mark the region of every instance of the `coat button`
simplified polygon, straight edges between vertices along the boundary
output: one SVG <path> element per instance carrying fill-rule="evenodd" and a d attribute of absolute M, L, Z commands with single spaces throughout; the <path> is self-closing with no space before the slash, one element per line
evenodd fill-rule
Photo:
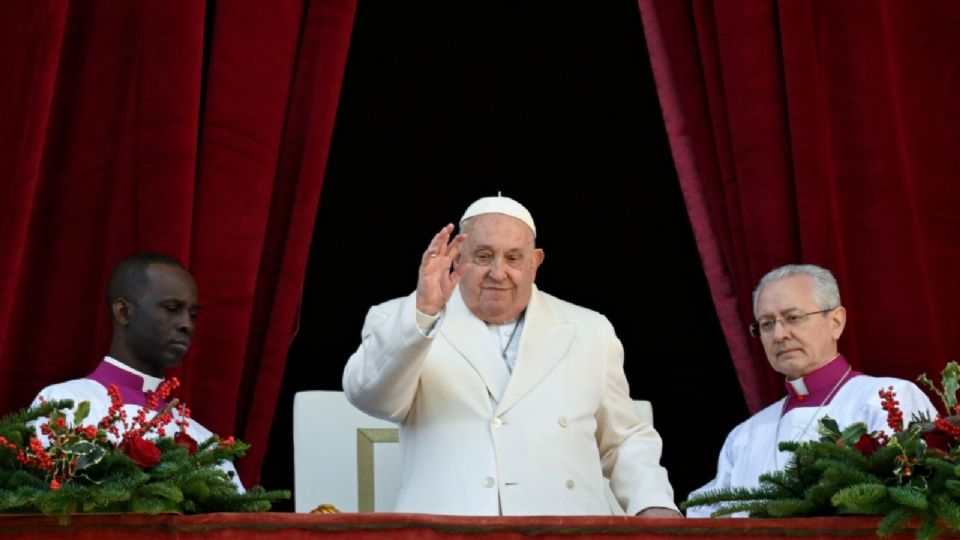
<path fill-rule="evenodd" d="M 558 423 L 562 428 L 566 428 L 568 426 L 568 422 L 566 418 L 567 417 L 562 416 L 558 418 Z"/>
<path fill-rule="evenodd" d="M 502 422 L 501 418 L 497 417 L 492 420 L 492 427 L 495 428 L 499 428 L 501 427 L 503 422 Z"/>
<path fill-rule="evenodd" d="M 568 479 L 567 481 L 566 479 L 565 485 L 568 489 L 572 489 L 575 487 L 575 483 L 572 479 Z"/>
<path fill-rule="evenodd" d="M 485 487 L 489 488 L 493 487 L 495 482 L 493 478 L 489 476 L 485 478 L 484 479 L 483 483 Z"/>

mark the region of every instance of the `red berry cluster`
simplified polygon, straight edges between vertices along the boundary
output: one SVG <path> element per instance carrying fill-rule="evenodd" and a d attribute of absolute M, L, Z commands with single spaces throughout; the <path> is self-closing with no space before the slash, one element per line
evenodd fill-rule
<path fill-rule="evenodd" d="M 41 441 L 36 437 L 31 437 L 29 444 L 29 452 L 17 448 L 17 461 L 26 466 L 49 472 L 51 472 L 56 468 L 56 464 L 49 454 L 45 450 Z"/>
<path fill-rule="evenodd" d="M 120 440 L 118 446 L 127 446 L 133 438 L 143 438 L 148 432 L 155 431 L 160 438 L 166 436 L 166 425 L 175 419 L 170 410 L 175 407 L 180 414 L 175 423 L 183 430 L 188 425 L 189 409 L 182 405 L 175 404 L 148 418 L 149 413 L 158 409 L 161 401 L 166 401 L 174 390 L 180 386 L 179 380 L 175 377 L 160 383 L 156 390 L 147 393 L 146 405 L 138 410 L 129 424 L 119 390 L 116 385 L 110 385 L 107 390 L 111 401 L 111 405 L 106 416 L 100 421 L 100 426 L 106 429 Z"/>
<path fill-rule="evenodd" d="M 119 389 L 117 385 L 112 384 L 108 386 L 107 391 L 111 401 L 111 405 L 108 410 L 108 414 L 101 419 L 99 423 L 100 427 L 105 429 L 119 439 L 121 438 L 120 427 L 126 427 L 126 413 Z"/>
<path fill-rule="evenodd" d="M 894 386 L 890 386 L 886 391 L 882 389 L 878 392 L 881 399 L 881 406 L 887 413 L 887 422 L 889 427 L 896 433 L 903 431 L 903 414 L 899 407 L 899 402 L 895 398 L 896 394 L 893 390 Z"/>
<path fill-rule="evenodd" d="M 186 429 L 189 425 L 190 409 L 175 399 L 170 402 L 159 412 L 150 416 L 152 412 L 160 409 L 160 404 L 167 401 L 174 390 L 180 386 L 179 380 L 175 377 L 160 383 L 156 390 L 146 394 L 146 404 L 137 411 L 128 424 L 119 391 L 114 384 L 107 389 L 112 404 L 106 417 L 99 423 L 117 438 L 116 446 L 143 467 L 149 468 L 159 464 L 160 453 L 155 444 L 146 438 L 151 431 L 160 437 L 168 437 L 167 428 L 171 422 L 178 426 L 178 443 L 187 445 L 195 452 L 196 442 L 186 434 Z"/>
<path fill-rule="evenodd" d="M 934 422 L 935 427 L 944 433 L 954 438 L 960 437 L 960 427 L 948 418 L 945 418 L 938 414 Z"/>
<path fill-rule="evenodd" d="M 880 430 L 875 436 L 875 438 L 881 446 L 885 446 L 889 441 L 889 437 L 884 430 Z"/>
<path fill-rule="evenodd" d="M 125 453 L 144 468 L 155 467 L 159 462 L 161 457 L 159 448 L 151 441 L 144 439 L 151 431 L 162 437 L 166 436 L 166 426 L 172 422 L 178 427 L 177 443 L 190 447 L 192 453 L 196 451 L 196 442 L 185 433 L 189 425 L 190 409 L 176 400 L 171 401 L 159 412 L 150 416 L 151 412 L 158 410 L 161 403 L 167 401 L 172 392 L 181 385 L 176 378 L 161 382 L 156 391 L 147 393 L 147 404 L 140 408 L 129 422 L 119 388 L 112 384 L 106 389 L 111 402 L 107 415 L 94 425 L 79 425 L 68 429 L 66 416 L 56 411 L 47 422 L 39 425 L 40 437 L 32 437 L 27 447 L 23 449 L 0 435 L 0 449 L 4 448 L 16 454 L 16 458 L 22 465 L 42 472 L 48 478 L 51 491 L 58 489 L 78 473 L 79 458 L 73 453 L 72 448 L 78 441 L 89 441 L 104 445 L 112 445 Z M 236 444 L 231 437 L 223 441 L 224 445 Z M 42 404 L 46 401 L 41 396 L 38 401 Z M 107 438 L 108 433 L 114 436 L 113 440 Z"/>

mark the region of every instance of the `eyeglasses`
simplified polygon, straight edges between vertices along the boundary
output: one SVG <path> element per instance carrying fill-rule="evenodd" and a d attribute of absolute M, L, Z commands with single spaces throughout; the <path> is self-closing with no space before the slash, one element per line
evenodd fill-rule
<path fill-rule="evenodd" d="M 836 307 L 807 313 L 792 313 L 785 316 L 784 318 L 766 319 L 751 324 L 749 328 L 751 335 L 758 338 L 762 334 L 770 334 L 774 331 L 777 321 L 781 322 L 786 327 L 797 327 L 807 321 L 809 317 L 813 315 L 827 313 L 836 309 Z"/>

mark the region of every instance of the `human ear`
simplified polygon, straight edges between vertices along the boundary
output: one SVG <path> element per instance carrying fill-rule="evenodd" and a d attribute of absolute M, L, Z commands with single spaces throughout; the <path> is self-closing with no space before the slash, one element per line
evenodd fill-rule
<path fill-rule="evenodd" d="M 844 306 L 840 306 L 832 312 L 830 316 L 830 320 L 832 333 L 835 340 L 838 340 L 844 331 L 846 320 L 846 312 Z"/>
<path fill-rule="evenodd" d="M 536 248 L 533 253 L 534 267 L 536 269 L 543 263 L 545 256 L 544 250 L 540 248 Z"/>
<path fill-rule="evenodd" d="M 111 311 L 113 319 L 124 326 L 128 325 L 130 321 L 130 315 L 133 308 L 124 298 L 116 298 L 111 305 Z"/>

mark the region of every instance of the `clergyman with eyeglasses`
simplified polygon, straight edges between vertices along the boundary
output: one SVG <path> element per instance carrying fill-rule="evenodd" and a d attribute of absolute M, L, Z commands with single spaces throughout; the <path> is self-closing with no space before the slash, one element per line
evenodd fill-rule
<path fill-rule="evenodd" d="M 417 291 L 371 308 L 362 330 L 362 343 L 346 365 L 342 383 L 348 400 L 366 413 L 399 423 L 404 465 L 396 512 L 474 515 L 522 515 L 609 514 L 613 511 L 606 493 L 605 476 L 623 512 L 648 517 L 679 517 L 665 469 L 659 464 L 662 440 L 650 424 L 642 420 L 630 396 L 623 368 L 624 350 L 609 321 L 599 313 L 568 303 L 537 289 L 534 280 L 545 253 L 535 245 L 536 229 L 529 211 L 512 198 L 484 197 L 469 206 L 460 221 L 460 235 L 453 236 L 452 223 L 438 231 L 421 257 Z"/>
<path fill-rule="evenodd" d="M 911 382 L 896 378 L 868 376 L 857 371 L 838 350 L 838 341 L 845 327 L 847 313 L 841 302 L 837 281 L 829 270 L 813 265 L 788 265 L 770 271 L 760 281 L 753 294 L 753 308 L 756 321 L 749 327 L 750 333 L 761 340 L 767 358 L 774 370 L 784 375 L 785 397 L 762 410 L 732 430 L 721 449 L 715 479 L 691 493 L 691 497 L 709 490 L 736 487 L 758 487 L 760 474 L 784 468 L 791 454 L 778 450 L 779 442 L 818 439 L 818 420 L 827 414 L 842 426 L 864 421 L 870 432 L 887 428 L 887 413 L 882 409 L 878 391 L 892 386 L 906 418 L 923 411 L 933 416 L 937 411 L 925 394 Z M 690 507 L 687 517 L 708 517 L 713 510 L 710 506 Z"/>

